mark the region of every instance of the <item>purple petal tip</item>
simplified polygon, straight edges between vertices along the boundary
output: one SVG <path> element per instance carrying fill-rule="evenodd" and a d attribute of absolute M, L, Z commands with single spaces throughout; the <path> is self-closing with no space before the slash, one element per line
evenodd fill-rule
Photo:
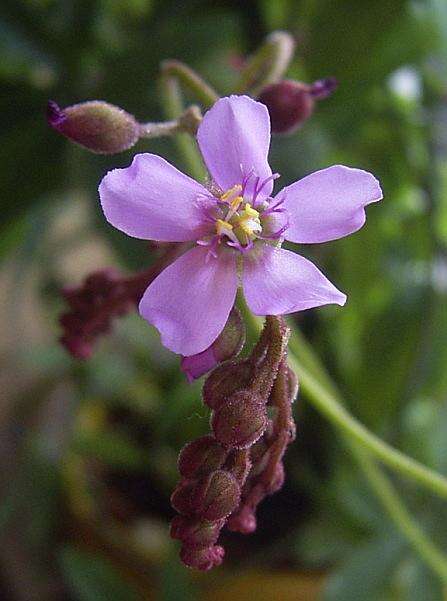
<path fill-rule="evenodd" d="M 59 106 L 55 101 L 49 100 L 47 106 L 46 113 L 47 121 L 51 127 L 58 128 L 65 120 L 66 122 L 67 117 L 65 113 Z"/>
<path fill-rule="evenodd" d="M 310 91 L 311 95 L 316 99 L 323 99 L 327 97 L 335 91 L 338 86 L 338 80 L 334 77 L 330 77 L 315 81 L 311 86 Z"/>

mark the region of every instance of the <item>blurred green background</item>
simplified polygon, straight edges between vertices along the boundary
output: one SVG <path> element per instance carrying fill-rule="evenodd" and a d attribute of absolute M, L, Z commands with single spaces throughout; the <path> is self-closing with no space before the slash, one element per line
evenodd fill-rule
<path fill-rule="evenodd" d="M 181 1 L 165 0 L 2 0 L 0 7 L 1 230 L 0 245 L 1 404 L 0 409 L 0 598 L 12 601 L 33 600 L 118 601 L 155 599 L 165 601 L 220 600 L 437 601 L 443 598 L 441 584 L 397 532 L 333 430 L 301 395 L 295 407 L 298 434 L 286 457 L 287 480 L 283 489 L 260 506 L 258 531 L 252 536 L 226 535 L 222 541 L 228 553 L 223 567 L 200 576 L 179 564 L 177 545 L 168 539 L 169 497 L 177 479 L 176 456 L 182 444 L 208 430 L 208 415 L 200 400 L 200 382 L 189 387 L 179 370 L 178 359 L 160 346 L 156 333 L 135 314 L 118 321 L 112 334 L 101 340 L 91 361 L 75 362 L 58 344 L 58 317 L 64 307 L 58 292 L 63 285 L 79 283 L 90 271 L 115 264 L 130 271 L 146 266 L 148 258 L 145 243 L 130 239 L 105 224 L 98 205 L 96 186 L 107 169 L 128 164 L 136 151 L 150 150 L 185 168 L 171 140 L 142 140 L 136 149 L 111 157 L 95 156 L 61 138 L 45 124 L 44 111 L 49 97 L 63 106 L 87 99 L 105 99 L 148 121 L 162 119 L 158 82 L 160 60 L 173 57 L 191 64 L 223 94 L 231 92 L 238 75 L 235 62 L 255 49 L 269 31 L 285 28 L 297 38 L 297 52 L 287 76 L 306 81 L 334 75 L 341 85 L 333 96 L 319 104 L 314 115 L 297 134 L 272 140 L 271 162 L 283 185 L 319 168 L 338 162 L 372 171 L 382 181 L 385 201 L 369 208 L 366 228 L 348 239 L 303 249 L 350 298 L 344 310 L 328 307 L 300 314 L 296 321 L 329 370 L 356 417 L 390 443 L 438 471 L 447 473 L 447 4 L 442 0 L 340 0 Z M 427 535 L 447 551 L 447 508 L 442 502 L 408 481 L 394 476 L 394 482 Z"/>

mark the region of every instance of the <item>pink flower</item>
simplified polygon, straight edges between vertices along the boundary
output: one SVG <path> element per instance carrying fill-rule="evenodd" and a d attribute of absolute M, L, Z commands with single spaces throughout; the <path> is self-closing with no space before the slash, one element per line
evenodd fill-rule
<path fill-rule="evenodd" d="M 241 285 L 249 307 L 255 315 L 281 315 L 332 303 L 343 305 L 347 298 L 310 261 L 281 247 L 283 240 L 299 243 L 318 243 L 341 238 L 361 228 L 365 221 L 365 205 L 383 198 L 378 181 L 367 172 L 342 166 L 333 166 L 314 173 L 287 187 L 272 197 L 273 182 L 277 175 L 273 174 L 267 159 L 270 141 L 270 122 L 267 107 L 245 96 L 231 96 L 219 100 L 205 115 L 197 136 L 199 146 L 212 180 L 208 187 L 198 183 L 155 154 L 138 154 L 128 168 L 112 170 L 102 180 L 99 190 L 103 210 L 109 223 L 132 237 L 170 242 L 192 242 L 194 246 L 163 271 L 148 287 L 139 305 L 141 315 L 159 330 L 163 344 L 174 352 L 187 356 L 202 352 L 212 344 L 224 327 L 235 301 L 237 289 Z"/>

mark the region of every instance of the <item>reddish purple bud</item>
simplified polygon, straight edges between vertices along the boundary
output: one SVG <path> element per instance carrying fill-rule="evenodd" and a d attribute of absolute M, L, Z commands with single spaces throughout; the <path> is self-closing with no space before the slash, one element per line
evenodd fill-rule
<path fill-rule="evenodd" d="M 225 461 L 228 452 L 220 445 L 212 435 L 207 435 L 189 443 L 183 447 L 180 453 L 178 461 L 178 466 L 180 474 L 185 478 L 200 477 L 205 475 L 221 467 Z"/>
<path fill-rule="evenodd" d="M 180 540 L 189 546 L 207 546 L 215 544 L 219 536 L 220 531 L 224 524 L 224 519 L 212 522 L 204 520 L 192 520 L 179 515 L 172 519 L 170 533 L 171 538 Z"/>
<path fill-rule="evenodd" d="M 182 561 L 186 566 L 204 571 L 208 571 L 214 567 L 218 566 L 222 563 L 225 553 L 223 547 L 216 545 L 208 547 L 191 547 L 184 545 L 180 552 L 180 557 Z"/>
<path fill-rule="evenodd" d="M 234 475 L 238 482 L 240 487 L 244 485 L 252 466 L 252 462 L 250 456 L 250 449 L 246 449 L 242 450 L 233 450 L 230 454 L 224 467 Z"/>
<path fill-rule="evenodd" d="M 257 524 L 256 516 L 254 510 L 250 507 L 245 505 L 234 515 L 230 516 L 226 526 L 227 526 L 228 530 L 235 532 L 239 532 L 243 534 L 250 534 L 256 530 Z"/>
<path fill-rule="evenodd" d="M 198 354 L 182 358 L 181 364 L 181 368 L 190 382 L 200 377 L 212 369 L 218 364 L 237 356 L 241 351 L 245 341 L 245 328 L 243 320 L 239 310 L 234 306 L 223 330 L 214 343 L 206 350 Z"/>
<path fill-rule="evenodd" d="M 195 513 L 205 520 L 213 521 L 218 520 L 226 517 L 233 512 L 240 502 L 240 487 L 235 477 L 227 471 L 222 470 L 218 470 L 201 480 L 194 492 Z"/>
<path fill-rule="evenodd" d="M 244 449 L 249 447 L 257 441 L 262 435 L 267 425 L 267 412 L 265 403 L 257 396 L 247 390 L 237 392 L 220 405 L 213 413 L 211 423 L 214 434 L 217 440 L 225 447 L 236 449 Z"/>
<path fill-rule="evenodd" d="M 93 347 L 91 343 L 86 341 L 81 337 L 74 335 L 65 335 L 60 338 L 60 342 L 75 359 L 85 360 L 90 358 L 93 352 Z M 63 325 L 62 318 L 61 319 L 61 325 Z"/>
<path fill-rule="evenodd" d="M 252 378 L 253 369 L 251 363 L 247 360 L 241 361 L 232 361 L 219 366 L 209 375 L 204 384 L 202 392 L 204 403 L 208 405 L 210 408 L 215 409 L 230 396 L 242 389 L 247 388 Z"/>
<path fill-rule="evenodd" d="M 336 88 L 337 82 L 333 77 L 328 79 L 320 80 L 310 85 L 301 82 L 290 80 L 284 80 L 270 85 L 263 89 L 259 96 L 259 100 L 267 106 L 270 115 L 272 131 L 274 133 L 291 133 L 300 127 L 311 115 L 314 109 L 315 101 L 326 97 Z"/>
<path fill-rule="evenodd" d="M 123 151 L 133 146 L 139 140 L 140 127 L 134 117 L 120 108 L 103 101 L 90 101 L 77 104 L 62 109 L 53 101 L 49 101 L 47 108 L 47 121 L 52 128 L 68 138 L 93 152 L 103 154 L 111 154 Z"/>
<path fill-rule="evenodd" d="M 196 486 L 196 481 L 182 481 L 177 486 L 173 492 L 170 501 L 173 508 L 182 515 L 189 516 L 196 514 L 196 502 L 195 498 Z"/>

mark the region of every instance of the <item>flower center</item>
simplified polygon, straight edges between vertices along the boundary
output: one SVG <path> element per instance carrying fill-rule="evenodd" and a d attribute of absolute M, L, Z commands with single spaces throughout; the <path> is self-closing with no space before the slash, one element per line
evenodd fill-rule
<path fill-rule="evenodd" d="M 216 232 L 219 237 L 225 236 L 232 242 L 238 245 L 247 246 L 262 232 L 262 227 L 260 219 L 260 213 L 248 202 L 240 195 L 242 191 L 242 186 L 237 184 L 222 194 L 219 199 L 221 203 L 224 203 L 222 218 L 216 219 Z"/>

